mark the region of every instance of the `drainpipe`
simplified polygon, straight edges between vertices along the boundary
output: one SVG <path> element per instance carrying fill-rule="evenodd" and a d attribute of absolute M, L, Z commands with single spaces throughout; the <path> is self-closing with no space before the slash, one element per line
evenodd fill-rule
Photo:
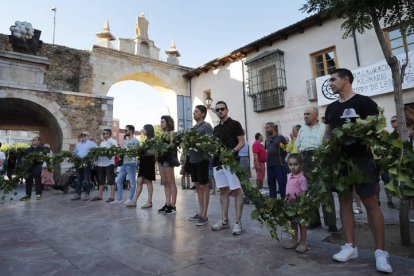
<path fill-rule="evenodd" d="M 354 44 L 355 54 L 356 54 L 357 66 L 360 67 L 360 63 L 359 54 L 357 42 L 356 38 L 356 34 L 354 30 L 353 32 L 353 36 L 352 34 Z"/>
<path fill-rule="evenodd" d="M 191 100 L 192 100 L 192 86 L 191 81 L 192 83 L 192 78 L 190 78 L 189 81 L 189 92 Z"/>
<path fill-rule="evenodd" d="M 244 62 L 244 61 L 242 60 L 240 60 L 242 61 L 241 66 L 242 71 L 242 75 L 243 83 L 242 81 L 243 101 L 244 110 L 245 126 L 245 135 L 246 139 L 248 136 L 247 119 L 246 101 L 246 97 L 245 80 Z M 248 155 L 250 161 L 250 148 L 249 146 Z"/>
<path fill-rule="evenodd" d="M 245 84 L 245 80 L 244 65 L 244 61 L 242 61 L 242 75 L 243 83 L 242 81 L 243 98 L 244 114 L 245 124 L 245 128 L 246 132 L 245 134 L 247 137 L 247 119 L 246 102 L 246 97 Z"/>

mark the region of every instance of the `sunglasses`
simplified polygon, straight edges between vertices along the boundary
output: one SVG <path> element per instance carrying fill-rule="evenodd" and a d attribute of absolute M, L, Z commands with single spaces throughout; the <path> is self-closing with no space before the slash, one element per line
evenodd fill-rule
<path fill-rule="evenodd" d="M 393 123 L 398 121 L 397 120 L 392 120 L 389 122 Z"/>
<path fill-rule="evenodd" d="M 226 110 L 226 108 L 224 107 L 220 108 L 216 108 L 215 111 L 218 112 Z"/>
<path fill-rule="evenodd" d="M 104 132 L 104 133 L 101 134 L 103 135 L 109 135 L 109 133 L 108 132 Z"/>

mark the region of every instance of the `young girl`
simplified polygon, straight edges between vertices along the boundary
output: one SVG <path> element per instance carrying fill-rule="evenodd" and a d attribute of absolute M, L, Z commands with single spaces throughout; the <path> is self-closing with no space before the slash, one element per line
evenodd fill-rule
<path fill-rule="evenodd" d="M 291 172 L 288 176 L 288 179 L 286 189 L 286 200 L 293 204 L 295 203 L 296 197 L 306 192 L 307 188 L 307 181 L 301 169 L 302 162 L 300 154 L 296 153 L 289 154 L 288 165 Z M 284 245 L 284 248 L 289 249 L 297 248 L 296 249 L 297 252 L 304 253 L 308 249 L 306 240 L 307 238 L 307 230 L 305 224 L 300 224 L 300 218 L 296 218 L 292 223 L 292 227 L 294 230 L 294 234 L 293 238 Z M 299 229 L 300 227 L 300 242 L 298 242 Z"/>

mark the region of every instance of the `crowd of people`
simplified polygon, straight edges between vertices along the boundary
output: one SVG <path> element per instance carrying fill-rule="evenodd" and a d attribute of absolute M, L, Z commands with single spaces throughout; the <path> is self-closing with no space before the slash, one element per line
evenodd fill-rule
<path fill-rule="evenodd" d="M 325 122 L 320 122 L 318 108 L 312 107 L 304 109 L 304 125 L 293 125 L 289 138 L 279 133 L 278 125 L 272 122 L 265 123 L 265 137 L 259 132 L 255 134 L 255 141 L 252 146 L 253 158 L 253 168 L 256 172 L 256 186 L 259 191 L 264 192 L 264 181 L 266 174 L 269 199 L 281 198 L 294 205 L 297 196 L 305 193 L 314 183 L 308 182 L 306 176 L 315 166 L 315 153 L 325 140 L 329 138 L 332 130 L 345 124 L 344 115 L 352 112 L 364 120 L 368 115 L 378 115 L 378 106 L 371 98 L 355 93 L 352 89 L 353 76 L 350 70 L 340 68 L 333 71 L 329 80 L 330 87 L 340 98 L 328 106 L 325 113 Z M 76 194 L 71 200 L 81 200 L 82 190 L 85 194 L 82 200 L 102 201 L 105 184 L 111 186 L 110 195 L 105 201 L 114 204 L 122 204 L 134 209 L 143 189 L 143 184 L 147 184 L 148 194 L 147 202 L 140 208 L 152 208 L 153 184 L 157 162 L 165 196 L 165 204 L 157 211 L 167 215 L 176 213 L 177 187 L 175 182 L 174 167 L 180 165 L 176 148 L 159 157 L 152 151 L 144 151 L 139 158 L 124 156 L 117 177 L 114 157 L 100 156 L 97 161 L 99 191 L 97 196 L 90 198 L 91 171 L 89 166 L 76 168 L 77 178 Z M 353 209 L 353 201 L 354 195 L 359 198 L 365 207 L 376 246 L 375 256 L 377 271 L 392 272 L 388 254 L 385 250 L 384 220 L 379 204 L 379 184 L 378 171 L 371 151 L 358 141 L 352 144 L 344 146 L 347 157 L 357 165 L 370 180 L 346 191 L 338 192 L 340 217 L 346 242 L 332 258 L 339 262 L 346 262 L 359 256 L 355 240 L 354 221 L 354 214 L 362 211 L 361 205 L 357 207 L 358 212 Z M 244 196 L 239 177 L 227 167 L 219 168 L 221 161 L 217 155 L 211 161 L 204 152 L 190 150 L 184 154 L 188 160 L 182 159 L 180 164 L 187 167 L 183 171 L 183 177 L 191 176 L 197 192 L 198 211 L 188 219 L 198 226 L 208 225 L 209 189 L 211 169 L 220 198 L 221 218 L 211 226 L 214 231 L 230 228 L 229 209 L 230 197 L 235 199 L 235 216 L 231 234 L 238 235 L 243 233 L 242 220 Z M 209 136 L 217 136 L 225 147 L 232 150 L 235 158 L 250 173 L 249 149 L 244 130 L 239 122 L 229 117 L 229 108 L 225 102 L 219 100 L 215 106 L 215 112 L 220 122 L 213 128 L 206 120 L 207 110 L 205 106 L 199 104 L 194 108 L 193 115 L 195 121 L 194 130 Z M 291 223 L 295 235 L 283 246 L 287 249 L 294 249 L 298 252 L 304 252 L 308 249 L 307 242 L 307 230 L 323 226 L 318 208 L 312 217 L 308 218 L 309 224 L 305 225 L 301 217 L 294 218 Z M 21 200 L 31 199 L 33 180 L 36 188 L 36 198 L 40 200 L 42 193 L 42 168 L 47 170 L 41 162 L 34 162 L 29 169 L 29 176 L 26 181 L 26 194 Z M 334 197 L 330 192 L 329 200 L 322 205 L 324 224 L 330 232 L 338 232 Z M 169 115 L 161 116 L 162 140 L 165 144 L 174 144 L 174 121 Z M 89 133 L 85 131 L 80 134 L 80 139 L 75 148 L 75 154 L 79 157 L 85 157 L 90 150 L 99 146 L 89 138 Z M 135 127 L 128 124 L 125 129 L 125 139 L 122 147 L 126 149 L 140 145 L 140 141 L 134 137 Z M 111 129 L 103 129 L 100 148 L 118 147 L 117 142 L 111 138 Z M 45 150 L 46 145 L 40 145 L 40 138 L 36 137 L 25 153 Z M 154 126 L 144 125 L 143 132 L 147 140 L 154 139 Z M 123 202 L 123 182 L 126 178 L 130 184 L 129 197 Z M 389 208 L 396 208 L 390 196 L 387 196 Z M 0 152 L 0 171 L 6 158 Z M 397 120 L 395 116 L 391 119 L 392 127 L 396 130 Z M 139 161 L 137 181 L 136 175 L 137 161 Z M 183 188 L 187 187 L 184 180 Z M 348 173 L 343 171 L 344 176 Z"/>

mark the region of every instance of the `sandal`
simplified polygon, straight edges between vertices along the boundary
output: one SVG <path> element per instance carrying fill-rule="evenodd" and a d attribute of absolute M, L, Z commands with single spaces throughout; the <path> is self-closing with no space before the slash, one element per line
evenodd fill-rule
<path fill-rule="evenodd" d="M 134 203 L 130 203 L 125 206 L 128 208 L 136 208 L 137 205 Z"/>
<path fill-rule="evenodd" d="M 97 201 L 102 200 L 102 198 L 98 196 L 95 196 L 95 197 L 90 200 L 93 201 Z"/>
<path fill-rule="evenodd" d="M 148 203 L 148 202 L 140 208 L 144 209 L 151 208 L 152 207 L 152 203 Z"/>

